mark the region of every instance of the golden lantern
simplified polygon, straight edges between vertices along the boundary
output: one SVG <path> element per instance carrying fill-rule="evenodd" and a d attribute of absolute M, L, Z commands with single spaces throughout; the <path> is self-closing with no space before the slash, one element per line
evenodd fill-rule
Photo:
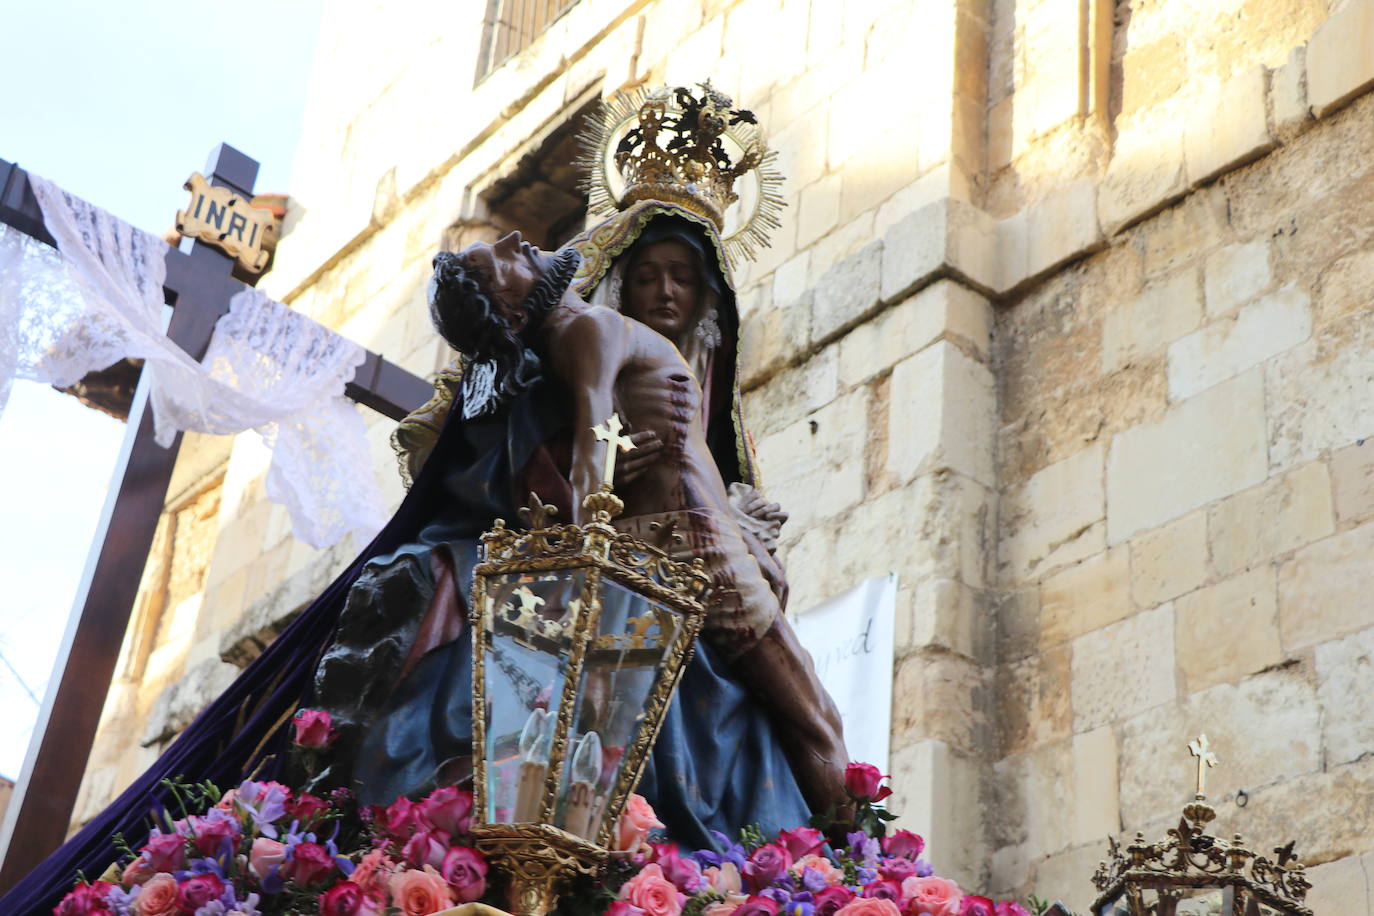
<path fill-rule="evenodd" d="M 1096 916 L 1313 916 L 1303 901 L 1311 886 L 1294 854 L 1292 842 L 1274 850 L 1274 858 L 1260 856 L 1246 847 L 1239 833 L 1228 842 L 1206 833 L 1206 826 L 1217 816 L 1213 808 L 1205 803 L 1205 770 L 1217 763 L 1204 734 L 1187 745 L 1198 761 L 1197 791 L 1192 802 L 1185 806 L 1179 824 L 1167 832 L 1167 840 L 1147 844 L 1141 832 L 1123 849 L 1113 840 L 1109 840 L 1108 858 L 1100 864 L 1092 880 L 1099 893 L 1090 913 Z"/>
<path fill-rule="evenodd" d="M 472 594 L 473 658 L 474 836 L 510 884 L 509 908 L 519 916 L 542 916 L 556 905 L 560 886 L 570 875 L 593 872 L 607 859 L 622 810 L 639 779 L 705 614 L 701 599 L 709 580 L 699 560 L 689 564 L 672 561 L 663 551 L 616 530 L 610 523 L 624 506 L 607 483 L 584 501 L 593 518 L 584 526 L 551 523 L 552 510 L 531 493 L 531 507 L 521 511 L 529 530 L 511 530 L 500 520 L 482 538 L 483 558 L 476 568 Z M 617 440 L 611 435 L 606 477 L 609 481 Z"/>

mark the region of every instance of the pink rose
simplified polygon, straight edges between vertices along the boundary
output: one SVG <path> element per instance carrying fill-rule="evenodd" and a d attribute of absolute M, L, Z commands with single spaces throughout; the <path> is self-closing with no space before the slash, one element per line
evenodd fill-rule
<path fill-rule="evenodd" d="M 187 859 L 184 838 L 174 833 L 158 834 L 151 835 L 140 851 L 150 867 L 156 872 L 170 872 L 182 870 L 186 867 Z"/>
<path fill-rule="evenodd" d="M 336 867 L 336 862 L 326 849 L 318 843 L 302 842 L 290 848 L 286 861 L 281 864 L 278 873 L 283 880 L 294 882 L 297 886 L 305 887 L 323 881 Z"/>
<path fill-rule="evenodd" d="M 391 837 L 399 841 L 404 841 L 419 827 L 420 807 L 408 798 L 399 795 L 396 800 L 384 809 L 374 809 L 377 813 L 377 821 Z"/>
<path fill-rule="evenodd" d="M 114 889 L 114 885 L 103 881 L 97 881 L 90 884 L 82 883 L 75 886 L 53 910 L 54 916 L 94 916 L 110 913 L 108 897 L 109 892 Z"/>
<path fill-rule="evenodd" d="M 605 916 L 645 916 L 644 911 L 625 900 L 614 900 L 607 909 Z"/>
<path fill-rule="evenodd" d="M 844 874 L 842 870 L 834 865 L 826 856 L 811 854 L 798 859 L 792 867 L 798 876 L 802 876 L 805 870 L 809 869 L 820 875 L 827 885 L 833 886 L 843 883 Z"/>
<path fill-rule="evenodd" d="M 901 886 L 895 881 L 889 880 L 875 880 L 862 887 L 861 896 L 865 898 L 880 898 L 900 902 L 903 897 Z"/>
<path fill-rule="evenodd" d="M 907 878 L 902 884 L 902 893 L 904 901 L 911 912 L 933 916 L 958 916 L 959 904 L 962 893 L 957 885 L 953 881 L 935 876 Z"/>
<path fill-rule="evenodd" d="M 990 898 L 976 895 L 966 895 L 961 898 L 958 916 L 995 916 L 995 908 L 994 903 Z"/>
<path fill-rule="evenodd" d="M 144 856 L 140 855 L 133 860 L 124 870 L 120 879 L 124 885 L 142 885 L 156 874 L 156 870 L 151 868 Z"/>
<path fill-rule="evenodd" d="M 915 862 L 909 859 L 898 857 L 890 857 L 880 862 L 879 871 L 882 877 L 900 884 L 904 879 L 917 875 L 917 870 Z"/>
<path fill-rule="evenodd" d="M 850 762 L 847 766 L 844 778 L 846 790 L 854 799 L 875 802 L 881 801 L 891 794 L 891 789 L 880 784 L 885 778 L 877 768 L 870 764 Z"/>
<path fill-rule="evenodd" d="M 398 872 L 391 877 L 389 887 L 392 904 L 400 909 L 402 916 L 428 916 L 441 911 L 453 904 L 448 884 L 432 867 L 426 866 L 423 870 L 407 870 Z"/>
<path fill-rule="evenodd" d="M 364 855 L 348 880 L 358 885 L 370 895 L 384 894 L 388 880 L 395 867 L 382 850 L 375 848 Z"/>
<path fill-rule="evenodd" d="M 802 827 L 792 830 L 781 830 L 777 842 L 787 850 L 794 860 L 810 855 L 819 851 L 825 842 L 825 837 L 817 828 Z"/>
<path fill-rule="evenodd" d="M 676 844 L 651 844 L 654 851 L 653 861 L 661 867 L 665 876 L 678 890 L 688 894 L 694 893 L 702 887 L 704 881 L 700 865 L 694 860 L 681 857 Z"/>
<path fill-rule="evenodd" d="M 881 897 L 858 897 L 836 911 L 836 916 L 901 916 L 901 912 L 892 900 Z"/>
<path fill-rule="evenodd" d="M 712 891 L 723 895 L 738 894 L 742 891 L 741 877 L 737 867 L 732 861 L 723 861 L 719 867 L 709 867 L 704 870 L 703 875 Z"/>
<path fill-rule="evenodd" d="M 313 748 L 322 748 L 333 742 L 338 735 L 332 726 L 332 717 L 325 711 L 313 709 L 301 709 L 296 714 L 293 721 L 295 735 L 293 740 L 299 746 Z"/>
<path fill-rule="evenodd" d="M 318 902 L 318 916 L 375 916 L 383 910 L 384 902 L 367 894 L 360 886 L 349 881 L 342 881 L 330 888 L 321 895 Z"/>
<path fill-rule="evenodd" d="M 620 892 L 623 899 L 640 908 L 649 916 L 679 916 L 686 899 L 664 875 L 661 867 L 655 863 L 651 863 L 623 885 Z"/>
<path fill-rule="evenodd" d="M 137 913 L 141 916 L 173 916 L 177 911 L 178 885 L 172 875 L 165 873 L 159 873 L 144 883 L 137 899 Z"/>
<path fill-rule="evenodd" d="M 438 867 L 442 862 L 449 847 L 449 836 L 443 832 L 435 830 L 417 830 L 402 847 L 402 856 L 408 863 L 417 868 L 427 865 Z"/>
<path fill-rule="evenodd" d="M 253 841 L 250 852 L 250 867 L 260 880 L 267 877 L 270 869 L 283 863 L 286 857 L 286 848 L 283 843 L 264 837 L 259 837 Z"/>
<path fill-rule="evenodd" d="M 923 837 L 902 828 L 883 838 L 882 843 L 882 849 L 888 855 L 914 860 L 920 856 L 924 849 L 925 843 Z"/>
<path fill-rule="evenodd" d="M 758 847 L 750 856 L 742 869 L 743 876 L 750 889 L 756 892 L 770 885 L 792 865 L 792 859 L 787 850 L 775 842 Z"/>
<path fill-rule="evenodd" d="M 224 883 L 216 874 L 208 873 L 189 878 L 181 883 L 178 889 L 176 904 L 177 910 L 186 916 L 190 916 L 207 903 L 220 897 L 224 891 Z"/>
<path fill-rule="evenodd" d="M 855 899 L 855 894 L 846 886 L 840 884 L 823 889 L 812 896 L 815 909 L 815 916 L 834 916 L 841 909 Z"/>
<path fill-rule="evenodd" d="M 444 831 L 451 836 L 461 836 L 469 833 L 473 806 L 473 793 L 459 790 L 451 786 L 445 786 L 437 789 L 419 804 L 420 816 L 434 828 Z"/>
<path fill-rule="evenodd" d="M 777 916 L 781 909 L 781 905 L 771 898 L 757 895 L 751 895 L 734 912 L 734 916 Z"/>
<path fill-rule="evenodd" d="M 742 903 L 746 901 L 747 897 L 741 894 L 725 894 L 725 900 L 712 903 L 703 909 L 702 916 L 732 916 Z"/>
<path fill-rule="evenodd" d="M 455 846 L 447 851 L 438 870 L 451 889 L 456 900 L 460 903 L 467 903 L 477 901 L 485 891 L 488 866 L 485 856 L 478 850 L 462 846 Z"/>
<path fill-rule="evenodd" d="M 995 907 L 995 916 L 1032 916 L 1029 912 L 1019 904 L 1013 901 L 1003 901 L 997 903 Z"/>
<path fill-rule="evenodd" d="M 635 852 L 645 845 L 650 829 L 663 828 L 664 824 L 659 821 L 648 801 L 638 794 L 632 794 L 628 800 L 618 822 L 616 851 Z"/>
<path fill-rule="evenodd" d="M 220 852 L 233 844 L 240 834 L 238 821 L 231 816 L 216 812 L 216 816 L 210 817 L 193 816 L 189 818 L 192 841 L 195 848 L 202 856 L 214 858 L 219 856 Z"/>
<path fill-rule="evenodd" d="M 329 803 L 324 799 L 311 794 L 302 792 L 299 796 L 286 804 L 286 811 L 289 816 L 304 825 L 308 823 L 329 808 Z"/>

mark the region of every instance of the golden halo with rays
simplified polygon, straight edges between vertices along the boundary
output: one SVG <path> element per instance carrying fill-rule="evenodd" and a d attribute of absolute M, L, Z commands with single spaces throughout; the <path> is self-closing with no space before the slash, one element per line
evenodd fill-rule
<path fill-rule="evenodd" d="M 590 213 L 606 217 L 641 200 L 657 200 L 677 204 L 712 221 L 721 233 L 727 258 L 754 260 L 758 251 L 768 246 L 770 232 L 780 227 L 778 216 L 785 203 L 780 192 L 783 177 L 776 167 L 776 151 L 769 149 L 751 112 L 732 108 L 732 101 L 711 86 L 709 81 L 699 84 L 700 94 L 682 87 L 636 88 L 605 99 L 597 112 L 589 116 L 580 138 L 581 151 L 577 163 L 584 173 L 581 187 L 588 193 Z M 754 179 L 737 189 L 736 182 L 747 175 Z"/>

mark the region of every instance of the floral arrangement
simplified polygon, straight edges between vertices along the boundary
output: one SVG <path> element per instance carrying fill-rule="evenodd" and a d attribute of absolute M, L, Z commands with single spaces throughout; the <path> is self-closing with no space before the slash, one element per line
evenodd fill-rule
<path fill-rule="evenodd" d="M 121 857 L 98 881 L 81 880 L 53 911 L 57 916 L 427 916 L 489 895 L 487 861 L 471 839 L 472 795 L 452 787 L 441 787 L 419 802 L 402 797 L 386 807 L 359 807 L 349 791 L 339 789 L 323 797 L 293 790 L 276 782 L 247 780 L 223 795 L 213 784 L 165 783 L 181 816 L 161 810 L 152 831 L 138 851 L 114 838 Z M 631 796 L 617 828 L 617 854 L 602 877 L 581 882 L 559 905 L 564 916 L 1032 916 L 1021 904 L 964 893 L 953 880 L 937 876 L 923 856 L 924 839 L 904 829 L 885 835 L 885 822 L 894 817 L 877 805 L 890 793 L 876 767 L 850 763 L 845 783 L 857 812 L 844 842 L 830 842 L 817 826 L 797 827 L 767 840 L 757 828 L 744 828 L 737 842 L 717 832 L 718 849 L 684 852 L 675 844 L 653 840 L 663 826 L 642 796 Z M 327 715 L 308 710 L 296 719 L 296 742 L 304 748 L 323 748 L 332 737 Z M 1036 914 L 1045 907 L 1032 900 Z"/>

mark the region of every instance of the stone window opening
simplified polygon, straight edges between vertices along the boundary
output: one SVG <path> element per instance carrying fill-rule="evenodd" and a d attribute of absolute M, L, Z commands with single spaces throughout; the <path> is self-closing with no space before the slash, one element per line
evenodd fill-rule
<path fill-rule="evenodd" d="M 474 84 L 478 84 L 503 63 L 523 51 L 559 17 L 578 0 L 488 0 L 477 58 L 477 66 Z"/>

